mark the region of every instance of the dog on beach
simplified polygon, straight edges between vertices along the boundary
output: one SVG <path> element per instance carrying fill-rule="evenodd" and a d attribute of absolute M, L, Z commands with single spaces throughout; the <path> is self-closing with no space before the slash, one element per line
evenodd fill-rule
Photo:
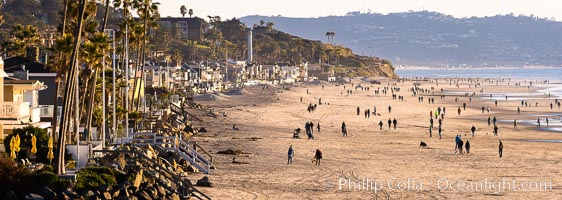
<path fill-rule="evenodd" d="M 427 148 L 427 144 L 424 142 L 422 140 L 419 146 L 419 148 Z"/>

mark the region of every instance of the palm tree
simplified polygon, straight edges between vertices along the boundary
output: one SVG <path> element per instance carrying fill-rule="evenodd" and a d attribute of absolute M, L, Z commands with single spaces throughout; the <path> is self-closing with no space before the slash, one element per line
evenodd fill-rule
<path fill-rule="evenodd" d="M 108 35 L 102 32 L 97 32 L 85 42 L 83 48 L 83 52 L 85 59 L 85 63 L 89 65 L 87 66 L 92 69 L 93 77 L 90 86 L 89 99 L 87 107 L 86 121 L 86 125 L 88 132 L 88 139 L 91 139 L 91 129 L 94 99 L 95 95 L 96 84 L 98 77 L 99 72 L 103 73 L 104 71 L 105 63 L 103 62 L 103 58 L 108 56 L 104 53 L 110 48 Z"/>
<path fill-rule="evenodd" d="M 191 18 L 194 13 L 193 9 L 189 9 L 188 14 L 190 18 Z"/>
<path fill-rule="evenodd" d="M 264 20 L 260 20 L 259 24 L 260 22 L 260 26 L 262 26 L 263 27 L 265 23 L 265 21 Z"/>
<path fill-rule="evenodd" d="M 142 20 L 143 18 L 144 24 L 143 29 L 142 46 L 140 50 L 141 55 L 138 60 L 137 65 L 137 72 L 140 67 L 141 76 L 138 80 L 135 73 L 135 91 L 137 86 L 142 79 L 143 81 L 144 75 L 144 63 L 145 51 L 148 39 L 148 32 L 150 28 L 157 26 L 156 20 L 157 21 L 155 13 L 157 13 L 159 3 L 155 3 L 150 0 L 135 0 L 133 6 L 137 9 L 137 13 Z M 136 110 L 138 110 L 140 99 L 140 86 L 138 90 L 134 93 L 139 94 L 139 98 L 137 100 Z"/>
<path fill-rule="evenodd" d="M 63 97 L 64 101 L 63 114 L 61 117 L 61 127 L 59 131 L 59 144 L 57 168 L 57 174 L 65 174 L 64 158 L 65 154 L 65 150 L 66 134 L 65 134 L 68 128 L 65 122 L 69 116 L 71 110 L 71 106 L 73 95 L 74 87 L 78 87 L 77 83 L 78 67 L 78 53 L 81 43 L 83 20 L 85 14 L 86 6 L 86 0 L 80 0 L 78 8 L 78 13 L 77 25 L 74 31 L 74 41 L 72 53 L 71 58 L 70 67 L 67 80 L 65 84 L 65 93 Z M 74 103 L 78 103 L 75 98 Z"/>
<path fill-rule="evenodd" d="M 180 11 L 182 15 L 182 17 L 185 17 L 185 14 L 187 14 L 187 9 L 185 5 L 183 5 L 180 7 Z"/>
<path fill-rule="evenodd" d="M 327 42 L 329 45 L 330 41 L 330 38 L 331 32 L 326 32 L 325 35 L 326 36 L 328 40 Z"/>
<path fill-rule="evenodd" d="M 4 44 L 5 48 L 10 55 L 15 56 L 21 56 L 25 55 L 25 51 L 30 47 L 37 46 L 40 41 L 40 36 L 36 27 L 29 25 L 25 26 L 20 24 L 17 24 L 12 27 L 11 36 L 12 37 L 9 41 Z"/>
<path fill-rule="evenodd" d="M 330 34 L 332 41 L 332 45 L 334 42 L 334 36 L 337 34 L 334 32 L 330 32 Z"/>

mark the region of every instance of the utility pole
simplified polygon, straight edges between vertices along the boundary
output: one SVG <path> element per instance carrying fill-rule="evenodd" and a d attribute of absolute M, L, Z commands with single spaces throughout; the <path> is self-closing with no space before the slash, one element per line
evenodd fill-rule
<path fill-rule="evenodd" d="M 128 139 L 129 135 L 129 123 L 128 119 L 129 105 L 128 99 L 129 99 L 129 73 L 129 51 L 128 46 L 129 48 L 128 41 L 128 25 L 126 25 L 125 36 L 125 62 L 125 80 L 126 84 L 125 89 L 125 108 L 127 111 L 126 115 L 125 116 L 125 120 L 124 125 L 125 123 L 125 135 Z"/>
<path fill-rule="evenodd" d="M 116 54 L 115 37 L 115 32 L 116 31 L 112 30 L 112 38 L 113 42 L 112 43 L 113 47 L 112 64 L 112 90 L 113 94 L 112 99 L 112 125 L 113 135 L 113 139 L 115 139 L 117 135 L 116 116 L 116 59 L 115 52 Z"/>

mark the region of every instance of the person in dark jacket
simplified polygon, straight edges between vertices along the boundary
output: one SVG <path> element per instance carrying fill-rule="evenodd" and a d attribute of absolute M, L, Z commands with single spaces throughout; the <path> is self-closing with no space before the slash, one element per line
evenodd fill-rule
<path fill-rule="evenodd" d="M 473 139 L 475 134 L 476 129 L 474 125 L 471 127 L 472 137 Z"/>
<path fill-rule="evenodd" d="M 503 145 L 501 140 L 499 140 L 499 144 L 498 148 L 499 152 L 498 150 L 499 156 L 501 159 L 503 155 Z"/>
<path fill-rule="evenodd" d="M 469 154 L 470 150 L 470 144 L 468 140 L 467 140 L 465 144 L 466 154 Z"/>
<path fill-rule="evenodd" d="M 380 120 L 379 125 L 380 130 L 382 130 L 384 123 L 383 124 L 382 120 Z"/>
<path fill-rule="evenodd" d="M 314 155 L 315 161 L 317 166 L 320 166 L 320 161 L 322 158 L 322 153 L 318 148 L 315 153 L 315 157 Z"/>
<path fill-rule="evenodd" d="M 393 126 L 396 131 L 397 124 L 397 121 L 394 117 L 393 122 Z"/>
<path fill-rule="evenodd" d="M 292 145 L 291 144 L 288 150 L 288 163 L 286 164 L 292 164 L 292 160 L 294 155 L 294 150 Z"/>

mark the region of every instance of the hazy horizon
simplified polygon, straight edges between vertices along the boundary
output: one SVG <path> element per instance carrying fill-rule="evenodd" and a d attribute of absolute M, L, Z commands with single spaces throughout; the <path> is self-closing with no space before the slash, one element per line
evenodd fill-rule
<path fill-rule="evenodd" d="M 524 0 L 512 0 L 508 3 L 504 0 L 463 0 L 453 1 L 433 0 L 350 0 L 346 1 L 340 0 L 323 1 L 319 0 L 309 0 L 305 1 L 291 0 L 282 1 L 262 0 L 250 0 L 228 1 L 221 0 L 209 1 L 165 0 L 155 0 L 155 2 L 160 2 L 160 12 L 163 17 L 170 16 L 175 17 L 182 16 L 179 9 L 183 4 L 189 9 L 193 9 L 195 17 L 205 18 L 209 15 L 214 16 L 220 16 L 224 19 L 237 18 L 254 15 L 269 16 L 279 16 L 297 18 L 314 18 L 330 16 L 343 16 L 350 12 L 355 12 L 384 14 L 401 12 L 420 11 L 438 12 L 459 18 L 468 17 L 481 17 L 511 14 L 516 16 L 521 15 L 534 16 L 562 21 L 562 14 L 559 10 L 562 6 L 562 2 L 547 0 L 538 0 L 534 1 Z"/>

